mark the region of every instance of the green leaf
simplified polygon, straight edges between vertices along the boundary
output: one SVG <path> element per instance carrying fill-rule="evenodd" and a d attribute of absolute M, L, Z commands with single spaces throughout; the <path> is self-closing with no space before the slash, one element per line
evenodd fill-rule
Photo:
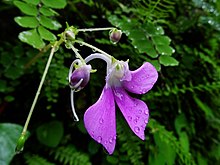
<path fill-rule="evenodd" d="M 165 66 L 176 66 L 180 63 L 174 58 L 169 56 L 163 55 L 162 54 L 159 58 L 160 65 L 161 64 Z"/>
<path fill-rule="evenodd" d="M 16 23 L 17 23 L 21 26 L 27 28 L 34 28 L 38 26 L 38 24 L 39 24 L 37 19 L 36 18 L 36 17 L 25 16 L 21 17 L 19 16 L 14 18 Z"/>
<path fill-rule="evenodd" d="M 58 15 L 58 13 L 51 9 L 43 6 L 44 7 L 42 7 L 39 9 L 40 13 L 44 15 L 45 16 L 51 16 Z"/>
<path fill-rule="evenodd" d="M 24 31 L 18 34 L 20 35 L 18 36 L 21 41 L 26 43 L 29 44 L 35 48 L 40 49 L 44 47 L 45 45 L 45 44 L 37 32 L 36 29 L 31 30 L 25 31 Z"/>
<path fill-rule="evenodd" d="M 7 97 L 6 95 L 4 99 L 8 102 L 11 102 L 15 100 L 16 99 L 12 96 L 8 95 Z"/>
<path fill-rule="evenodd" d="M 40 142 L 45 145 L 51 147 L 56 147 L 60 142 L 63 136 L 64 132 L 63 124 L 61 122 L 57 121 L 53 121 L 42 125 L 37 128 L 37 137 Z"/>
<path fill-rule="evenodd" d="M 7 82 L 4 80 L 0 80 L 0 92 L 5 92 L 7 87 Z"/>
<path fill-rule="evenodd" d="M 174 123 L 177 134 L 180 136 L 181 131 L 182 133 L 182 128 L 188 127 L 188 124 L 186 118 L 184 114 L 180 114 L 182 115 L 177 116 Z"/>
<path fill-rule="evenodd" d="M 22 0 L 30 4 L 37 5 L 40 3 L 40 0 Z"/>
<path fill-rule="evenodd" d="M 210 117 L 213 118 L 214 116 L 212 110 L 207 104 L 203 102 L 195 95 L 193 97 L 195 101 L 200 109 L 201 110 L 205 113 L 206 117 Z"/>
<path fill-rule="evenodd" d="M 37 16 L 38 12 L 37 7 L 31 4 L 29 4 L 19 1 L 14 1 L 15 6 L 16 6 L 25 14 L 33 16 Z"/>
<path fill-rule="evenodd" d="M 41 38 L 49 41 L 55 41 L 56 40 L 56 36 L 48 30 L 41 26 L 39 26 L 38 29 L 39 35 L 40 33 Z"/>
<path fill-rule="evenodd" d="M 158 45 L 169 45 L 171 41 L 171 39 L 167 36 L 163 36 L 155 35 L 157 36 L 152 36 L 152 39 L 154 42 L 155 43 Z"/>
<path fill-rule="evenodd" d="M 15 150 L 17 141 L 19 136 L 22 131 L 22 127 L 20 125 L 9 123 L 1 123 L 0 126 L 0 160 L 0 164 L 3 165 L 9 165 L 10 163 L 10 162 L 15 154 Z"/>
<path fill-rule="evenodd" d="M 65 7 L 67 3 L 66 4 L 66 0 L 41 0 L 43 4 L 49 7 L 53 8 L 60 9 Z"/>
<path fill-rule="evenodd" d="M 149 160 L 149 164 L 158 165 L 173 165 L 175 161 L 176 155 L 176 153 L 173 147 L 172 148 L 168 142 L 164 142 L 161 138 L 158 132 L 157 132 L 155 133 L 154 134 L 154 138 L 156 145 L 157 149 L 155 150 L 156 152 L 150 154 Z"/>
<path fill-rule="evenodd" d="M 47 17 L 42 15 L 39 20 L 40 24 L 49 29 L 53 30 L 57 30 L 62 27 L 60 23 L 54 20 L 51 20 L 51 19 Z"/>
<path fill-rule="evenodd" d="M 160 45 L 156 44 L 156 50 L 157 50 L 159 54 L 166 55 L 172 55 L 175 51 L 173 48 L 168 45 Z"/>
<path fill-rule="evenodd" d="M 185 131 L 180 133 L 180 138 L 179 136 L 180 143 L 182 147 L 183 152 L 188 153 L 189 151 L 189 146 L 190 148 L 189 143 L 189 139 L 187 134 Z"/>

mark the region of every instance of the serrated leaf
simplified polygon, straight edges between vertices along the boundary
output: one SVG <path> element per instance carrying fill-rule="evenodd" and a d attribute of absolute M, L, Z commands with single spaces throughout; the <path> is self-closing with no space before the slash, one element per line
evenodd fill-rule
<path fill-rule="evenodd" d="M 42 39 L 44 39 L 48 41 L 55 41 L 56 40 L 56 36 L 48 30 L 41 26 L 39 26 L 38 29 L 38 31 Z"/>
<path fill-rule="evenodd" d="M 179 63 L 176 59 L 170 56 L 163 55 L 162 54 L 159 58 L 160 65 L 161 64 L 165 66 L 177 66 Z"/>
<path fill-rule="evenodd" d="M 14 18 L 16 23 L 17 23 L 21 26 L 27 28 L 34 28 L 38 26 L 38 24 L 39 24 L 37 19 L 36 18 L 36 17 L 25 16 L 21 17 L 19 16 Z"/>
<path fill-rule="evenodd" d="M 37 128 L 37 137 L 40 142 L 45 145 L 51 147 L 56 147 L 60 142 L 63 136 L 64 131 L 63 124 L 61 122 L 57 121 L 53 121 L 42 125 Z"/>
<path fill-rule="evenodd" d="M 22 0 L 30 4 L 37 5 L 40 3 L 40 0 Z"/>
<path fill-rule="evenodd" d="M 15 1 L 13 2 L 15 5 L 16 6 L 25 14 L 33 16 L 37 16 L 38 12 L 37 7 L 31 4 L 29 4 L 19 1 Z"/>
<path fill-rule="evenodd" d="M 40 24 L 49 29 L 53 30 L 57 30 L 62 27 L 60 23 L 54 20 L 52 20 L 49 18 L 45 16 L 40 16 L 39 20 Z"/>
<path fill-rule="evenodd" d="M 9 165 L 10 163 L 10 162 L 15 154 L 15 150 L 17 141 L 20 134 L 22 130 L 22 127 L 20 125 L 9 123 L 1 123 L 0 126 L 0 160 L 0 164 L 3 165 Z"/>
<path fill-rule="evenodd" d="M 34 29 L 32 30 L 24 31 L 20 33 L 19 34 L 18 38 L 23 42 L 24 42 L 34 47 L 35 48 L 40 49 L 44 47 L 45 45 L 45 44 L 37 32 L 36 29 Z"/>
<path fill-rule="evenodd" d="M 65 7 L 67 3 L 66 4 L 66 0 L 41 0 L 43 4 L 49 7 L 57 9 L 60 9 Z"/>
<path fill-rule="evenodd" d="M 58 15 L 58 13 L 51 9 L 43 6 L 44 7 L 42 7 L 39 9 L 40 13 L 44 15 L 45 16 L 51 16 Z"/>

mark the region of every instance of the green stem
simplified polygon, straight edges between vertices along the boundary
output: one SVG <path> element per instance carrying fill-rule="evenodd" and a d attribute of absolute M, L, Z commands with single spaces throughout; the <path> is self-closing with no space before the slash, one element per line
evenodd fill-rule
<path fill-rule="evenodd" d="M 115 28 L 113 27 L 108 27 L 106 28 L 96 28 L 82 29 L 78 29 L 78 32 L 81 32 L 79 31 L 84 32 L 89 31 L 90 32 L 94 31 L 98 31 L 111 30 Z"/>
<path fill-rule="evenodd" d="M 71 44 L 70 43 L 71 48 L 74 52 L 76 56 L 77 59 L 78 57 L 81 61 L 82 63 L 84 60 L 80 54 L 79 54 L 77 49 Z"/>
<path fill-rule="evenodd" d="M 80 43 L 78 44 L 86 46 L 94 50 L 99 52 L 104 55 L 110 58 L 112 57 L 112 56 L 98 48 L 85 42 L 78 40 L 76 40 L 73 42 Z"/>
<path fill-rule="evenodd" d="M 60 40 L 56 42 L 52 48 L 50 54 L 46 65 L 44 71 L 39 85 L 38 88 L 37 92 L 36 92 L 34 100 L 31 107 L 27 118 L 25 124 L 23 128 L 22 135 L 25 135 L 27 130 L 27 128 L 29 124 L 32 114 L 38 99 L 41 90 L 47 74 L 48 72 L 49 67 L 51 63 L 52 59 L 57 47 L 58 46 L 64 41 Z"/>

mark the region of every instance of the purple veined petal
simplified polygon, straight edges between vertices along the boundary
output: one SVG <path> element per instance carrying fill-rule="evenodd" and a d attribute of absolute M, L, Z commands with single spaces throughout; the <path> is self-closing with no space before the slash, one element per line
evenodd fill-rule
<path fill-rule="evenodd" d="M 149 115 L 149 111 L 147 105 L 142 101 L 138 99 L 134 98 L 133 98 L 130 96 L 128 94 L 123 88 L 116 87 L 115 89 L 114 87 L 114 92 L 115 100 L 118 106 L 126 120 L 128 124 L 132 130 L 137 136 L 143 140 L 145 139 L 144 131 L 146 126 L 148 122 Z"/>
<path fill-rule="evenodd" d="M 99 143 L 101 143 L 105 148 L 108 152 L 110 154 L 112 154 L 114 150 L 116 142 L 116 125 L 115 106 L 113 93 L 111 88 L 106 88 L 106 86 L 105 86 L 100 97 L 98 101 L 90 107 L 87 110 L 84 115 L 84 121 L 85 127 L 92 138 Z"/>
<path fill-rule="evenodd" d="M 129 81 L 125 81 L 127 80 L 122 81 L 123 87 L 129 91 L 130 92 L 137 94 L 143 94 L 149 91 L 153 86 L 157 80 L 158 76 L 158 72 L 157 71 L 151 63 L 145 62 L 141 67 L 134 71 L 130 71 L 131 75 L 131 80 Z"/>

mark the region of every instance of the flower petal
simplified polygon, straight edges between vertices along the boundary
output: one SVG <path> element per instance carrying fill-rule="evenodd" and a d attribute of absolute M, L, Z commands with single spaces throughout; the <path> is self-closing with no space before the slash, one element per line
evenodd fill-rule
<path fill-rule="evenodd" d="M 149 115 L 149 111 L 147 105 L 142 101 L 138 99 L 133 98 L 127 94 L 127 92 L 122 88 L 116 87 L 118 88 L 114 88 L 114 95 L 118 106 L 126 120 L 132 130 L 137 136 L 143 140 L 145 139 L 144 131 L 146 126 L 148 122 Z"/>
<path fill-rule="evenodd" d="M 122 81 L 123 87 L 129 91 L 130 92 L 138 94 L 143 94 L 149 91 L 153 86 L 157 80 L 158 76 L 157 70 L 155 69 L 153 65 L 147 62 L 141 66 L 141 67 L 134 71 L 130 71 L 131 75 L 131 80 L 129 81 L 125 81 L 127 80 Z"/>
<path fill-rule="evenodd" d="M 88 109 L 85 113 L 84 117 L 84 121 L 85 127 L 92 138 L 99 143 L 101 143 L 105 148 L 108 152 L 110 154 L 112 154 L 114 150 L 116 142 L 116 124 L 115 107 L 114 98 L 113 94 L 112 89 L 105 86 L 100 97 L 98 101 L 90 107 Z"/>

